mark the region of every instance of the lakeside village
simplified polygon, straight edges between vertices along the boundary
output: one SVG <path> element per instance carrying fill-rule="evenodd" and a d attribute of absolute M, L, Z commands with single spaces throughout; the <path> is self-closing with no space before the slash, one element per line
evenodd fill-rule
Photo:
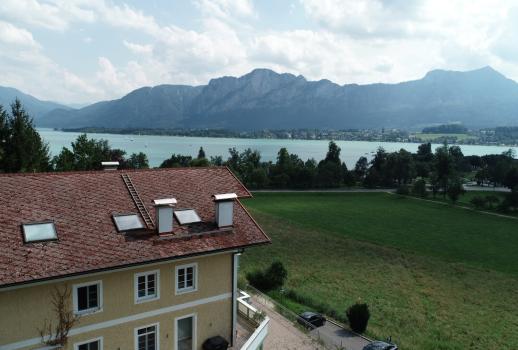
<path fill-rule="evenodd" d="M 478 129 L 469 129 L 460 124 L 447 124 L 424 128 L 420 131 L 411 131 L 392 128 L 388 129 L 349 129 L 343 130 L 321 129 L 290 129 L 242 131 L 219 129 L 157 129 L 135 128 L 101 128 L 93 127 L 85 128 L 63 129 L 63 131 L 74 132 L 101 133 L 180 136 L 201 137 L 247 138 L 258 139 L 286 139 L 309 140 L 373 141 L 379 142 L 434 143 L 440 143 L 474 145 L 518 146 L 518 127 L 501 127 Z"/>

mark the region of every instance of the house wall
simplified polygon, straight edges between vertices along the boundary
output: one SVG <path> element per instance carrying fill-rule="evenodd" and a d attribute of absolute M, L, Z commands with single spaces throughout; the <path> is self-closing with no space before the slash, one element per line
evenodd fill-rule
<path fill-rule="evenodd" d="M 104 349 L 117 350 L 134 350 L 134 328 L 159 323 L 160 350 L 174 349 L 174 319 L 189 314 L 197 314 L 197 349 L 201 349 L 202 342 L 210 336 L 220 335 L 230 341 L 232 322 L 232 254 L 219 254 L 156 265 L 152 265 L 72 279 L 60 282 L 25 287 L 7 291 L 0 291 L 0 350 L 35 349 L 42 346 L 37 344 L 29 344 L 39 339 L 39 331 L 46 320 L 54 317 L 50 303 L 52 292 L 56 287 L 61 288 L 67 286 L 73 291 L 73 285 L 91 281 L 102 281 L 103 297 L 102 311 L 82 316 L 71 331 L 66 349 L 73 349 L 74 343 L 103 336 Z M 160 299 L 136 304 L 134 298 L 134 274 L 154 270 L 160 270 Z M 175 295 L 175 266 L 197 262 L 197 291 Z M 72 296 L 68 302 L 72 310 Z"/>

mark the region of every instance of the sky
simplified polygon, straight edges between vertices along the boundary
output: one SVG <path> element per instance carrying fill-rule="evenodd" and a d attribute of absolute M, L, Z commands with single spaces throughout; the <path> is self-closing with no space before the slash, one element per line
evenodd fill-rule
<path fill-rule="evenodd" d="M 0 0 L 0 85 L 17 88 L 38 98 L 70 104 L 83 104 L 120 97 L 139 87 L 163 84 L 206 85 L 210 79 L 226 75 L 241 76 L 256 68 L 269 68 L 276 71 L 303 75 L 308 80 L 328 79 L 340 84 L 394 83 L 421 78 L 432 69 L 469 70 L 489 65 L 512 79 L 518 80 L 518 1 L 510 0 L 181 0 Z"/>

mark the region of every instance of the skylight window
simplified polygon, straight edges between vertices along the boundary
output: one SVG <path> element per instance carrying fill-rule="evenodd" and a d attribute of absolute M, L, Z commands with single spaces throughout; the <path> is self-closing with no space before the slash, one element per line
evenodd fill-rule
<path fill-rule="evenodd" d="M 176 218 L 180 224 L 181 225 L 194 223 L 201 222 L 201 220 L 199 216 L 194 209 L 186 209 L 184 210 L 176 210 L 175 209 L 174 214 Z"/>
<path fill-rule="evenodd" d="M 144 228 L 144 226 L 142 222 L 137 214 L 121 214 L 119 215 L 114 215 L 113 218 L 118 231 L 120 232 L 124 231 L 140 229 Z"/>
<path fill-rule="evenodd" d="M 23 229 L 24 239 L 25 243 L 46 241 L 53 240 L 57 240 L 57 235 L 56 230 L 53 222 L 43 222 L 41 223 L 37 223 L 23 224 Z"/>

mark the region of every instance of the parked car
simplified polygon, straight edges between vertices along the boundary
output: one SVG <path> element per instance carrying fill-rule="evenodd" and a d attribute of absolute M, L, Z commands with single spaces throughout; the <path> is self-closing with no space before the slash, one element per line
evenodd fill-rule
<path fill-rule="evenodd" d="M 367 345 L 362 349 L 364 350 L 398 350 L 398 349 L 397 345 L 381 341 L 375 341 Z"/>
<path fill-rule="evenodd" d="M 308 327 L 308 323 L 314 327 L 320 327 L 324 325 L 326 321 L 326 318 L 322 315 L 318 313 L 312 312 L 304 312 L 299 315 L 298 322 L 302 325 Z"/>

